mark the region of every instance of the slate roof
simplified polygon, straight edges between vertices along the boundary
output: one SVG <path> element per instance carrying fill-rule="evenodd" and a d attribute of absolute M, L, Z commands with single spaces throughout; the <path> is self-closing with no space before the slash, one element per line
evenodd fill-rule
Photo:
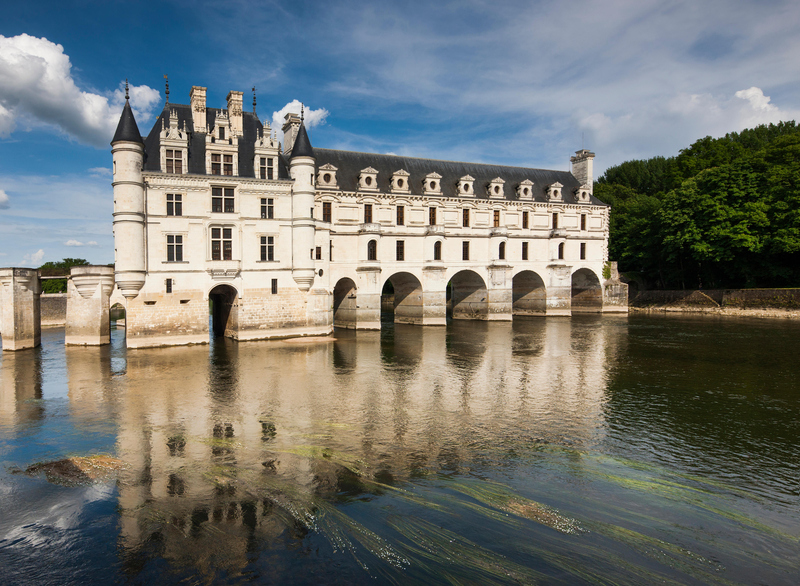
<path fill-rule="evenodd" d="M 292 149 L 290 158 L 301 157 L 301 156 L 314 158 L 314 151 L 303 122 L 301 122 L 299 130 Z"/>
<path fill-rule="evenodd" d="M 165 106 L 144 142 L 146 155 L 144 169 L 148 171 L 160 171 L 160 133 L 163 125 L 168 129 L 170 112 L 174 110 L 178 117 L 178 128 L 182 130 L 185 126 L 189 138 L 188 159 L 188 173 L 206 175 L 205 162 L 206 132 L 193 132 L 193 120 L 191 106 L 171 103 Z M 263 132 L 263 125 L 255 114 L 243 111 L 243 134 L 238 141 L 238 161 L 239 177 L 255 177 L 254 160 L 256 137 Z M 214 127 L 216 115 L 220 112 L 227 113 L 227 109 L 206 108 L 206 120 L 209 130 Z M 278 179 L 289 179 L 288 161 L 282 154 L 279 158 Z"/>
<path fill-rule="evenodd" d="M 412 195 L 422 195 L 422 181 L 430 172 L 441 174 L 442 197 L 460 197 L 470 199 L 490 199 L 485 188 L 497 176 L 504 180 L 505 200 L 517 200 L 516 187 L 527 178 L 533 182 L 533 201 L 547 202 L 546 187 L 557 182 L 563 184 L 562 193 L 564 203 L 578 203 L 573 192 L 580 184 L 571 172 L 484 164 L 457 162 L 316 148 L 315 152 L 317 168 L 329 163 L 337 168 L 337 183 L 342 191 L 357 191 L 360 171 L 370 166 L 378 171 L 377 184 L 378 192 L 391 193 L 390 181 L 395 171 L 402 169 L 410 174 L 408 179 Z M 456 183 L 467 174 L 474 178 L 474 196 L 461 196 L 457 194 Z M 591 203 L 595 205 L 606 205 L 592 195 Z"/>
<path fill-rule="evenodd" d="M 113 138 L 111 144 L 120 141 L 134 142 L 142 144 L 142 138 L 137 125 L 131 108 L 128 100 L 126 100 L 118 125 Z"/>

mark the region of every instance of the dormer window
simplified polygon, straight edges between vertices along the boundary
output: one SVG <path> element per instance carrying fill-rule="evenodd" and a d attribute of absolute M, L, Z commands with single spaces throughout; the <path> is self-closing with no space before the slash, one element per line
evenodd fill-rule
<path fill-rule="evenodd" d="M 560 201 L 562 196 L 562 191 L 563 185 L 557 182 L 548 186 L 547 192 L 548 194 L 548 199 L 551 201 Z"/>
<path fill-rule="evenodd" d="M 574 193 L 577 201 L 581 203 L 590 203 L 590 190 L 589 185 L 585 184 L 575 189 Z"/>
<path fill-rule="evenodd" d="M 171 173 L 182 174 L 183 172 L 182 157 L 183 159 L 182 150 L 166 149 L 166 172 Z"/>
<path fill-rule="evenodd" d="M 330 164 L 325 164 L 319 168 L 317 176 L 317 187 L 333 189 L 337 188 L 337 174 L 338 168 Z"/>
<path fill-rule="evenodd" d="M 441 195 L 441 180 L 442 176 L 435 172 L 432 172 L 425 176 L 422 186 L 424 195 Z"/>
<path fill-rule="evenodd" d="M 220 140 L 224 140 L 225 138 L 225 128 L 223 127 L 218 127 L 218 137 Z"/>
<path fill-rule="evenodd" d="M 410 189 L 408 177 L 409 178 L 410 173 L 402 169 L 393 173 L 391 184 L 391 191 L 398 193 L 409 193 Z"/>
<path fill-rule="evenodd" d="M 519 183 L 516 190 L 518 199 L 524 199 L 529 200 L 533 199 L 533 182 L 527 179 Z"/>
<path fill-rule="evenodd" d="M 474 195 L 474 188 L 473 186 L 475 179 L 469 175 L 467 175 L 460 178 L 457 184 L 457 189 L 458 195 L 463 196 L 470 196 Z"/>
<path fill-rule="evenodd" d="M 369 191 L 377 191 L 377 177 L 378 171 L 371 167 L 362 170 L 359 177 L 359 189 Z"/>
<path fill-rule="evenodd" d="M 501 178 L 497 177 L 490 182 L 487 187 L 487 193 L 490 198 L 503 198 L 505 194 L 504 191 L 504 185 L 505 181 Z"/>

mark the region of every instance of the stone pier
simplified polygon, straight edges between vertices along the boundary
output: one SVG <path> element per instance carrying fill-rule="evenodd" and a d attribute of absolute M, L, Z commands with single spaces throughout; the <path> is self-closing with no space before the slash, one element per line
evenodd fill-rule
<path fill-rule="evenodd" d="M 41 342 L 40 295 L 41 291 L 38 270 L 33 269 L 13 267 L 0 269 L 0 334 L 3 351 L 16 351 L 39 346 Z"/>
<path fill-rule="evenodd" d="M 65 344 L 90 346 L 110 344 L 109 312 L 110 308 L 109 299 L 114 286 L 114 268 L 107 266 L 76 266 L 71 268 L 71 275 L 68 282 L 67 315 L 65 333 Z"/>

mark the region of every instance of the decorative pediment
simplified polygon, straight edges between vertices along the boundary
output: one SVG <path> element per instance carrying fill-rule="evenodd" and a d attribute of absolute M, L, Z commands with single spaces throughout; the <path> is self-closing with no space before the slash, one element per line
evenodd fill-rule
<path fill-rule="evenodd" d="M 424 195 L 441 195 L 441 180 L 442 176 L 435 172 L 433 172 L 426 175 L 422 183 L 422 190 Z"/>
<path fill-rule="evenodd" d="M 370 166 L 360 171 L 359 180 L 359 190 L 372 191 L 378 191 L 377 180 L 378 171 Z"/>
<path fill-rule="evenodd" d="M 562 197 L 562 190 L 563 186 L 560 182 L 556 182 L 549 185 L 547 189 L 548 199 L 551 201 L 561 201 Z"/>
<path fill-rule="evenodd" d="M 499 177 L 497 177 L 489 182 L 487 189 L 487 193 L 490 198 L 503 198 L 505 195 L 504 190 L 504 186 L 505 180 Z"/>
<path fill-rule="evenodd" d="M 591 199 L 590 198 L 591 188 L 588 184 L 584 184 L 579 187 L 575 188 L 574 192 L 575 196 L 577 202 L 582 203 L 590 203 Z"/>
<path fill-rule="evenodd" d="M 457 189 L 457 194 L 460 196 L 474 196 L 474 183 L 475 179 L 469 175 L 465 175 L 459 179 L 456 185 Z"/>
<path fill-rule="evenodd" d="M 317 176 L 317 186 L 320 188 L 334 189 L 338 188 L 337 179 L 337 174 L 338 168 L 329 163 L 327 163 L 319 168 Z"/>
<path fill-rule="evenodd" d="M 525 200 L 531 200 L 533 197 L 533 187 L 534 183 L 528 179 L 523 180 L 516 188 L 517 198 Z"/>
<path fill-rule="evenodd" d="M 394 171 L 391 182 L 391 191 L 397 193 L 409 193 L 410 189 L 409 179 L 410 173 L 402 169 Z"/>

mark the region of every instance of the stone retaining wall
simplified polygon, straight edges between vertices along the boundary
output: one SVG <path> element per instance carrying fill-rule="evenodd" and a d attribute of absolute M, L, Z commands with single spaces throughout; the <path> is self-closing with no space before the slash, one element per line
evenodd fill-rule
<path fill-rule="evenodd" d="M 67 293 L 57 293 L 55 294 L 43 294 L 40 296 L 41 318 L 41 326 L 54 326 L 65 325 L 66 321 L 67 305 Z"/>
<path fill-rule="evenodd" d="M 629 302 L 632 307 L 649 308 L 658 306 L 694 308 L 725 308 L 758 309 L 764 308 L 793 310 L 800 309 L 800 289 L 720 289 L 716 290 L 669 290 L 661 291 L 653 290 L 640 292 Z"/>

